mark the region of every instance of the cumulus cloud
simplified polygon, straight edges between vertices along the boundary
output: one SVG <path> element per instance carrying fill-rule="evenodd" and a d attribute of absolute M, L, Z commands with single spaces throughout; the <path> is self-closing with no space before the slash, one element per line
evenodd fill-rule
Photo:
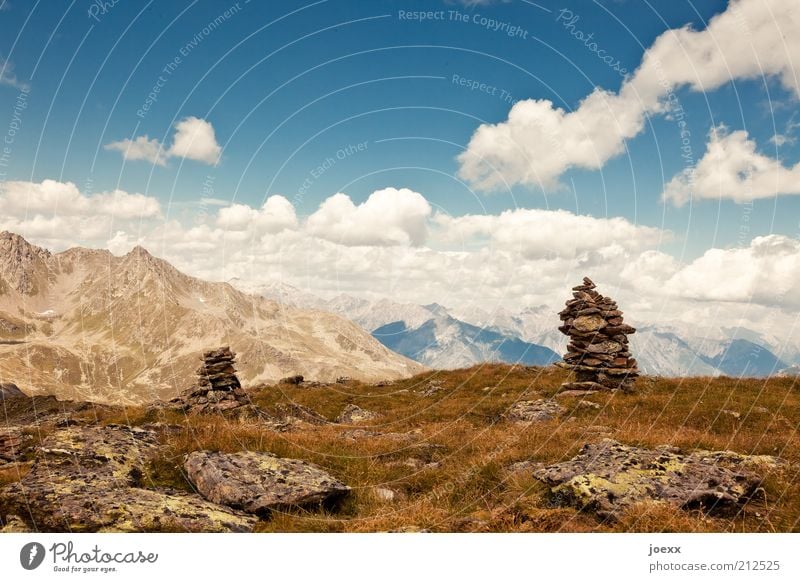
<path fill-rule="evenodd" d="M 800 240 L 780 235 L 755 237 L 747 247 L 728 249 L 710 249 L 697 259 L 679 269 L 666 281 L 665 288 L 668 293 L 686 298 L 710 301 L 739 302 L 751 302 L 764 305 L 789 306 L 795 307 L 800 306 Z"/>
<path fill-rule="evenodd" d="M 189 159 L 215 166 L 219 161 L 221 153 L 221 147 L 217 142 L 214 128 L 210 122 L 190 115 L 175 124 L 175 131 L 172 144 L 168 149 L 155 138 L 151 139 L 146 135 L 109 143 L 103 147 L 107 150 L 120 152 L 125 160 L 135 161 L 140 160 L 148 161 L 156 165 L 165 166 L 168 159 L 173 158 Z"/>
<path fill-rule="evenodd" d="M 176 131 L 173 139 L 173 143 L 169 151 L 170 156 L 190 159 L 211 165 L 215 165 L 219 160 L 221 152 L 221 147 L 217 142 L 214 129 L 210 122 L 196 117 L 188 117 L 175 124 Z"/>
<path fill-rule="evenodd" d="M 466 242 L 475 237 L 484 237 L 490 240 L 494 248 L 516 252 L 528 259 L 563 257 L 572 258 L 588 251 L 616 246 L 629 250 L 651 247 L 667 237 L 668 233 L 656 228 L 636 225 L 621 217 L 602 218 L 580 215 L 564 210 L 515 209 L 505 211 L 498 215 L 468 215 L 457 217 L 436 215 L 436 223 L 440 226 L 443 240 Z"/>
<path fill-rule="evenodd" d="M 9 230 L 39 240 L 56 249 L 64 248 L 73 244 L 89 244 L 93 246 L 104 246 L 115 225 L 135 229 L 146 221 L 155 221 L 161 218 L 161 208 L 157 199 L 138 193 L 129 193 L 119 190 L 88 195 L 81 193 L 74 183 L 45 180 L 41 182 L 11 181 L 0 183 L 0 230 Z"/>
<path fill-rule="evenodd" d="M 559 177 L 570 168 L 599 169 L 610 159 L 624 151 L 625 142 L 642 132 L 647 115 L 668 112 L 675 104 L 673 91 L 685 86 L 697 91 L 711 91 L 734 79 L 751 79 L 764 76 L 778 78 L 785 88 L 800 96 L 794 65 L 800 66 L 800 36 L 794 33 L 800 26 L 800 8 L 794 0 L 731 0 L 727 10 L 711 19 L 706 29 L 697 31 L 688 26 L 662 33 L 645 53 L 640 65 L 630 78 L 626 79 L 617 93 L 597 88 L 572 111 L 566 111 L 547 100 L 523 100 L 513 106 L 505 122 L 481 125 L 472 136 L 466 150 L 459 156 L 460 176 L 481 190 L 493 190 L 518 183 L 553 188 L 557 186 Z"/>
<path fill-rule="evenodd" d="M 137 193 L 129 193 L 119 190 L 90 195 L 83 195 L 74 183 L 46 179 L 41 182 L 11 181 L 0 183 L 0 213 L 11 216 L 34 215 L 38 214 L 58 216 L 93 216 L 100 215 L 113 216 L 123 219 L 155 218 L 161 214 L 159 200 Z"/>
<path fill-rule="evenodd" d="M 779 195 L 800 194 L 800 163 L 788 168 L 778 160 L 757 152 L 755 143 L 744 130 L 728 132 L 724 125 L 711 130 L 706 152 L 694 168 L 687 168 L 671 179 L 661 197 L 677 206 L 682 206 L 691 199 L 730 199 L 740 203 Z"/>
<path fill-rule="evenodd" d="M 325 200 L 317 211 L 308 218 L 307 226 L 314 235 L 340 244 L 352 246 L 361 245 L 386 246 L 403 245 L 419 246 L 427 239 L 427 223 L 432 211 L 431 206 L 421 194 L 405 188 L 387 188 L 372 193 L 364 203 L 355 205 L 347 194 L 339 193 Z"/>
<path fill-rule="evenodd" d="M 252 231 L 259 234 L 268 233 L 276 233 L 286 229 L 293 229 L 297 227 L 298 222 L 294 206 L 284 196 L 274 195 L 268 198 L 261 208 L 257 209 L 245 204 L 234 204 L 220 209 L 216 221 L 219 226 L 225 229 L 233 231 Z"/>
<path fill-rule="evenodd" d="M 104 149 L 111 151 L 119 151 L 125 160 L 134 161 L 141 160 L 148 161 L 156 165 L 165 166 L 167 161 L 168 153 L 165 152 L 160 142 L 155 138 L 149 139 L 147 135 L 136 137 L 134 140 L 128 139 L 110 143 L 105 145 Z"/>
<path fill-rule="evenodd" d="M 0 183 L 0 229 L 15 231 L 55 251 L 74 245 L 101 247 L 121 255 L 139 243 L 187 273 L 209 280 L 239 279 L 255 283 L 282 280 L 328 297 L 342 292 L 388 296 L 396 300 L 420 303 L 438 302 L 455 308 L 475 302 L 518 309 L 532 305 L 561 306 L 570 287 L 586 275 L 596 279 L 608 293 L 631 307 L 626 310 L 640 318 L 687 313 L 714 324 L 718 313 L 763 313 L 754 307 L 797 309 L 800 305 L 800 239 L 777 235 L 758 237 L 746 247 L 710 250 L 692 261 L 682 261 L 658 249 L 669 233 L 616 217 L 596 218 L 559 210 L 516 209 L 495 215 L 450 217 L 433 213 L 429 203 L 419 193 L 391 188 L 377 191 L 359 205 L 343 194 L 331 196 L 308 219 L 299 218 L 289 199 L 272 195 L 260 208 L 238 203 L 199 215 L 189 224 L 162 215 L 155 198 L 118 191 L 89 195 L 81 193 L 74 184 L 47 180 L 40 183 L 14 182 Z"/>

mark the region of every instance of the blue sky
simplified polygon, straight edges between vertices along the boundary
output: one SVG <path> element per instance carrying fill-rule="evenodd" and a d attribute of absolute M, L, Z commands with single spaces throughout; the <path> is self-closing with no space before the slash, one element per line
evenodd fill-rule
<path fill-rule="evenodd" d="M 520 1 L 473 6 L 441 2 L 328 2 L 239 3 L 239 10 L 205 37 L 201 30 L 234 4 L 211 2 L 141 4 L 122 1 L 102 13 L 92 2 L 13 3 L 0 17 L 0 53 L 13 61 L 18 78 L 30 79 L 32 90 L 22 132 L 16 143 L 10 178 L 37 180 L 55 178 L 104 189 L 118 187 L 183 202 L 199 198 L 209 175 L 218 197 L 258 204 L 270 193 L 283 193 L 297 202 L 299 212 L 311 213 L 321 200 L 342 189 L 359 201 L 381 186 L 409 187 L 453 214 L 514 207 L 565 208 L 601 216 L 621 216 L 688 235 L 691 255 L 713 245 L 727 246 L 738 243 L 740 209 L 730 201 L 666 210 L 659 198 L 664 182 L 682 167 L 673 123 L 656 116 L 646 131 L 627 143 L 628 155 L 617 156 L 600 171 L 572 170 L 561 181 L 575 191 L 543 192 L 541 188 L 516 186 L 511 192 L 477 196 L 452 178 L 458 167 L 455 158 L 480 122 L 499 122 L 507 116 L 510 99 L 545 98 L 570 110 L 596 86 L 617 90 L 623 78 L 555 20 L 565 7 L 581 18 L 576 23 L 630 71 L 636 68 L 646 47 L 663 31 L 692 22 L 697 29 L 725 7 L 725 2 L 661 2 L 657 11 L 642 2 L 542 2 L 551 13 Z M 747 129 L 766 150 L 775 126 L 781 133 L 794 109 L 784 88 L 750 80 L 732 82 L 713 93 L 679 92 L 688 114 L 695 156 L 702 155 L 706 133 L 714 123 Z M 172 163 L 166 168 L 124 162 L 117 153 L 103 150 L 102 144 L 140 134 L 166 139 L 174 122 L 188 114 L 210 120 L 224 149 L 222 164 L 212 169 Z M 799 205 L 795 198 L 759 201 L 753 214 L 752 234 L 795 233 Z M 345 146 L 367 141 L 366 151 L 338 163 L 306 189 L 301 188 L 313 168 Z M 527 38 L 489 30 L 480 24 L 482 16 L 519 25 Z M 400 20 L 400 11 L 444 10 L 444 20 Z M 144 119 L 136 115 L 161 74 L 167 80 Z M 494 95 L 454 84 L 454 75 L 498 88 Z M 11 111 L 17 92 L 7 87 L 0 92 L 0 108 Z M 174 73 L 164 75 L 161 70 L 177 56 L 182 58 Z M 202 39 L 184 58 L 180 52 L 200 32 Z M 796 148 L 783 148 L 780 156 L 796 160 Z"/>
<path fill-rule="evenodd" d="M 561 209 L 598 218 L 621 217 L 631 223 L 672 233 L 647 247 L 688 263 L 714 248 L 748 247 L 754 237 L 775 234 L 797 239 L 800 202 L 793 191 L 748 202 L 728 193 L 720 200 L 707 195 L 682 206 L 661 200 L 665 185 L 686 167 L 675 112 L 645 110 L 643 127 L 619 142 L 623 150 L 591 168 L 573 164 L 541 183 L 511 178 L 508 187 L 491 191 L 466 174 L 459 159 L 482 124 L 503 124 L 517 100 L 545 100 L 570 113 L 599 86 L 615 95 L 626 81 L 620 67 L 633 74 L 660 34 L 689 25 L 697 32 L 729 6 L 726 1 L 648 3 L 620 0 L 474 2 L 444 1 L 193 2 L 65 1 L 35 2 L 9 1 L 0 10 L 0 65 L 6 63 L 5 82 L 0 83 L 0 111 L 11 120 L 22 88 L 30 89 L 2 179 L 16 182 L 71 181 L 85 196 L 119 189 L 157 199 L 163 215 L 191 225 L 197 212 L 216 212 L 226 201 L 257 207 L 275 193 L 288 198 L 302 221 L 336 192 L 344 192 L 359 206 L 377 189 L 406 188 L 421 194 L 435 211 L 454 216 L 498 214 L 511 209 Z M 674 94 L 683 109 L 692 161 L 704 157 L 713 127 L 727 135 L 743 129 L 758 153 L 791 169 L 800 157 L 794 138 L 797 97 L 778 62 L 761 76 L 734 72 L 704 92 L 673 71 Z M 143 136 L 169 147 L 179 121 L 195 117 L 211 125 L 222 153 L 217 164 L 174 155 L 162 165 L 128 159 L 107 145 Z M 598 56 L 599 50 L 617 65 L 611 67 Z M 416 11 L 434 12 L 421 22 Z M 202 197 L 221 201 L 203 207 Z M 158 95 L 142 110 L 155 87 Z M 710 79 L 701 62 L 698 75 Z M 792 3 L 769 0 L 779 7 Z"/>

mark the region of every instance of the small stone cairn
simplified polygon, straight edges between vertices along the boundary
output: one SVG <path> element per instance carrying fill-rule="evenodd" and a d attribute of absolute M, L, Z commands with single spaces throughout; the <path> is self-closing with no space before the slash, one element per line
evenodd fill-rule
<path fill-rule="evenodd" d="M 198 379 L 196 384 L 170 402 L 180 405 L 185 411 L 214 413 L 238 409 L 243 406 L 251 406 L 250 400 L 235 374 L 234 360 L 236 355 L 227 346 L 203 352 L 203 363 L 197 371 Z"/>
<path fill-rule="evenodd" d="M 574 390 L 617 390 L 630 391 L 638 374 L 637 363 L 630 353 L 627 335 L 635 333 L 635 328 L 623 322 L 623 313 L 618 308 L 616 302 L 598 293 L 592 280 L 584 276 L 583 284 L 573 288 L 573 299 L 567 301 L 565 309 L 558 314 L 564 323 L 558 329 L 570 338 L 566 353 L 559 365 L 575 372 L 576 381 L 562 384 L 561 391 Z"/>

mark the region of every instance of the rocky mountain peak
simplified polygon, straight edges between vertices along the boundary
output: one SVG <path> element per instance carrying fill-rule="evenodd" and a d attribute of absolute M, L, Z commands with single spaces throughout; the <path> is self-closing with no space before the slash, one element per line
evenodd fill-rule
<path fill-rule="evenodd" d="M 36 283 L 37 275 L 43 274 L 46 269 L 46 263 L 51 257 L 51 252 L 31 244 L 21 236 L 15 233 L 4 231 L 0 235 L 0 283 L 4 283 L 19 292 L 25 294 L 31 294 L 36 292 L 37 287 Z"/>

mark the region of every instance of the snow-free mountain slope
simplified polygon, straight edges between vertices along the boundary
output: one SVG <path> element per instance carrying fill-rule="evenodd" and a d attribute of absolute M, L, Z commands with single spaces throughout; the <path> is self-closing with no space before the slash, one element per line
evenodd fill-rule
<path fill-rule="evenodd" d="M 52 393 L 59 396 L 111 402 L 140 402 L 173 396 L 191 384 L 202 350 L 228 344 L 238 353 L 237 366 L 243 383 L 272 380 L 291 374 L 302 374 L 310 379 L 331 380 L 342 375 L 368 380 L 400 378 L 422 371 L 423 367 L 387 349 L 354 323 L 328 312 L 295 308 L 242 292 L 225 283 L 212 283 L 189 277 L 139 246 L 121 258 L 104 251 L 74 249 L 54 255 L 11 233 L 0 233 L 0 381 L 13 382 L 28 393 Z"/>

